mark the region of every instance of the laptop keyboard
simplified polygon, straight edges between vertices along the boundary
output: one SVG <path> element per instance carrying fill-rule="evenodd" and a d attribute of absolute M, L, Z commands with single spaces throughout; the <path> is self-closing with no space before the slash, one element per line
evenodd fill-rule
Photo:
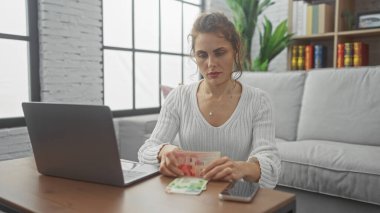
<path fill-rule="evenodd" d="M 135 178 L 140 177 L 145 174 L 146 174 L 146 172 L 136 171 L 129 171 L 123 170 L 123 174 L 124 180 L 131 179 Z"/>

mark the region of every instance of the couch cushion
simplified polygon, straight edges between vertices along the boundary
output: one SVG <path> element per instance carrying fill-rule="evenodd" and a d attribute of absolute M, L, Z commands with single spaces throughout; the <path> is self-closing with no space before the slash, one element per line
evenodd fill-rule
<path fill-rule="evenodd" d="M 119 150 L 121 158 L 129 160 L 138 161 L 137 153 L 139 149 L 145 141 L 145 135 L 150 134 L 153 130 L 157 121 L 158 114 L 151 114 L 149 115 L 141 115 L 137 116 L 125 117 L 115 119 L 118 124 L 119 134 Z"/>
<path fill-rule="evenodd" d="M 326 141 L 307 140 L 289 143 L 287 142 L 278 142 L 277 144 L 282 162 L 282 169 L 280 177 L 279 184 L 285 186 L 346 198 L 357 200 L 380 205 L 380 192 L 379 188 L 380 182 L 380 147 Z"/>
<path fill-rule="evenodd" d="M 380 67 L 371 68 L 366 68 L 346 69 L 343 71 L 326 70 L 322 71 L 310 71 L 306 80 L 304 95 L 298 128 L 298 140 L 310 139 L 339 141 L 351 143 L 373 145 L 380 145 Z"/>
<path fill-rule="evenodd" d="M 297 127 L 303 92 L 306 73 L 302 72 L 262 73 L 244 72 L 240 80 L 250 86 L 259 88 L 267 92 L 272 100 L 274 109 L 276 132 L 276 137 L 288 140 L 296 140 Z"/>

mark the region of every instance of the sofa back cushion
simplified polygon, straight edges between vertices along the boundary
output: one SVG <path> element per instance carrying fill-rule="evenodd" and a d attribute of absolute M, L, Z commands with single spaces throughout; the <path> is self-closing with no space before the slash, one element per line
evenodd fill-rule
<path fill-rule="evenodd" d="M 309 72 L 306 81 L 298 130 L 298 139 L 303 140 L 307 139 L 328 140 L 358 144 L 375 145 L 380 145 L 380 67 L 365 68 L 354 68 L 334 71 L 334 70 L 313 71 Z"/>
<path fill-rule="evenodd" d="M 272 72 L 266 73 L 262 73 L 244 72 L 241 78 L 240 77 L 241 82 L 245 83 L 253 87 L 260 88 L 268 93 L 272 101 L 275 117 L 275 133 L 277 138 L 279 138 L 290 141 L 294 141 L 296 139 L 297 127 L 299 116 L 306 73 L 302 72 L 286 72 L 276 73 Z"/>

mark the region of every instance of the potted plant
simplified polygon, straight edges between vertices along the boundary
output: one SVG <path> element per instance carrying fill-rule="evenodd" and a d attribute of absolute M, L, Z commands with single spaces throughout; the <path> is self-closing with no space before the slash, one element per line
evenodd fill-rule
<path fill-rule="evenodd" d="M 273 32 L 272 29 L 272 24 L 270 20 L 265 17 L 263 25 L 263 32 L 260 32 L 259 36 L 260 36 L 259 42 L 260 44 L 260 48 L 258 56 L 254 60 L 252 66 L 252 70 L 257 71 L 267 71 L 270 61 L 274 58 L 285 49 L 288 45 L 293 34 L 288 34 L 287 20 L 282 21 L 276 28 Z"/>
<path fill-rule="evenodd" d="M 236 31 L 240 34 L 245 55 L 243 61 L 243 69 L 249 71 L 266 71 L 271 60 L 283 50 L 288 44 L 292 35 L 288 35 L 288 30 L 286 20 L 277 26 L 273 34 L 272 33 L 272 25 L 270 21 L 265 18 L 264 27 L 264 33 L 260 35 L 260 52 L 259 56 L 255 58 L 254 62 L 252 64 L 251 49 L 252 41 L 257 25 L 258 18 L 266 8 L 267 8 L 275 3 L 270 0 L 226 0 L 233 13 L 233 20 Z"/>
<path fill-rule="evenodd" d="M 227 0 L 227 3 L 231 9 L 233 14 L 233 20 L 235 28 L 240 35 L 242 40 L 242 45 L 244 49 L 245 56 L 243 60 L 243 70 L 252 70 L 251 61 L 251 47 L 253 36 L 254 35 L 259 15 L 268 7 L 275 3 L 270 0 L 265 0 L 261 2 L 258 0 Z"/>

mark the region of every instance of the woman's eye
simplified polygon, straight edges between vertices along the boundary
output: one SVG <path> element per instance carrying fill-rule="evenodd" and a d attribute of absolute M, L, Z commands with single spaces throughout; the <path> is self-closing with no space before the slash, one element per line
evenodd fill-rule
<path fill-rule="evenodd" d="M 219 51 L 221 52 L 216 52 L 215 54 L 216 56 L 220 56 L 224 55 L 225 52 L 223 51 Z"/>
<path fill-rule="evenodd" d="M 200 58 L 207 58 L 207 54 L 203 53 L 199 53 L 196 55 Z"/>

